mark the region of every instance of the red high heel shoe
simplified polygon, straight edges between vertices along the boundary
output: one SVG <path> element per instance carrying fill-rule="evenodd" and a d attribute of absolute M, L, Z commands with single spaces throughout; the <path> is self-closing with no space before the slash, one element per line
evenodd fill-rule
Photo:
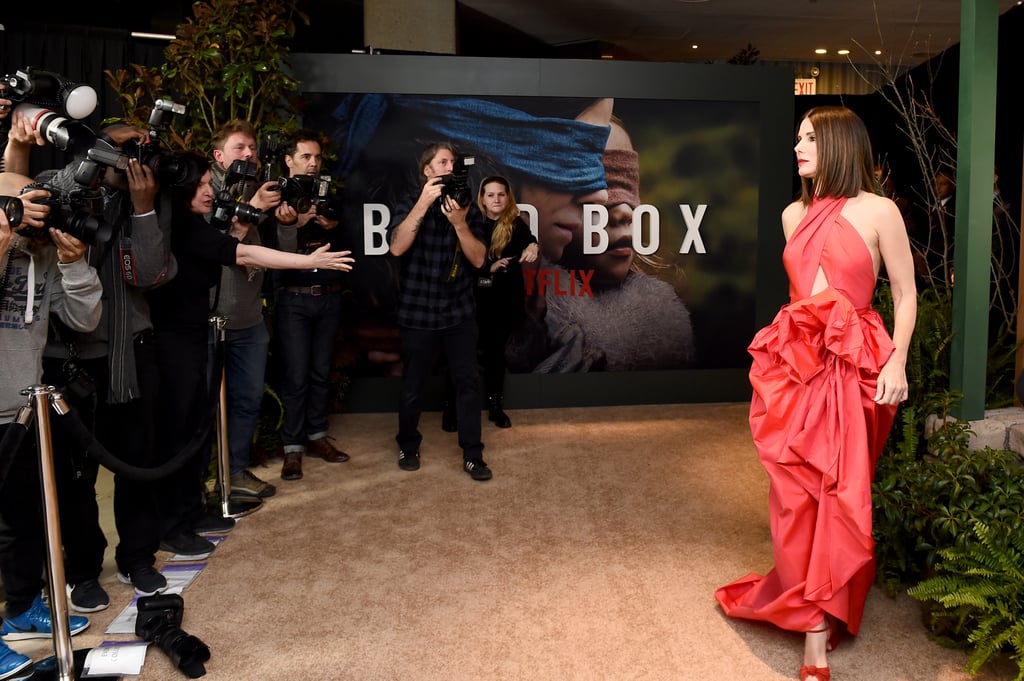
<path fill-rule="evenodd" d="M 812 677 L 817 681 L 830 681 L 830 668 L 827 666 L 821 667 L 801 665 L 800 672 L 800 681 L 807 681 L 808 677 Z M 823 627 L 809 631 L 808 633 L 826 633 L 826 651 L 830 653 L 833 648 L 832 627 L 826 618 Z"/>
<path fill-rule="evenodd" d="M 806 681 L 809 676 L 814 677 L 815 681 L 830 681 L 830 671 L 829 667 L 818 667 L 802 665 L 800 669 L 800 681 Z"/>

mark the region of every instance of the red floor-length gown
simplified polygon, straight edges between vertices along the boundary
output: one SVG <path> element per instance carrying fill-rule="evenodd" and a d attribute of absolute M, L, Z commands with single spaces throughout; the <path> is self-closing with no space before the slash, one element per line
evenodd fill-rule
<path fill-rule="evenodd" d="M 816 199 L 784 248 L 783 260 L 790 282 L 790 303 L 782 308 L 772 323 L 757 334 L 749 348 L 754 360 L 749 376 L 754 390 L 749 419 L 755 447 L 770 479 L 769 505 L 775 567 L 766 575 L 750 574 L 717 590 L 715 596 L 728 616 L 770 622 L 786 630 L 805 632 L 819 625 L 825 613 L 841 622 L 852 635 L 858 631 L 868 590 L 874 579 L 871 490 L 874 465 L 886 439 L 895 414 L 895 407 L 874 404 L 877 375 L 895 348 L 878 314 L 870 307 L 876 279 L 871 254 L 859 233 L 840 213 L 847 199 Z M 819 266 L 829 283 L 823 291 L 810 295 Z"/>

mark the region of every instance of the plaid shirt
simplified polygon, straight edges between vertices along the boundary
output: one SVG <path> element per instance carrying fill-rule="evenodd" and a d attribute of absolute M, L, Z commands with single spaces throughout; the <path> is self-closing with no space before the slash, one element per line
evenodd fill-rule
<path fill-rule="evenodd" d="M 438 330 L 453 327 L 475 316 L 475 304 L 473 284 L 475 274 L 461 250 L 456 254 L 458 240 L 454 228 L 441 212 L 436 202 L 427 212 L 411 246 L 401 257 L 397 321 L 402 326 L 427 330 Z M 397 205 L 387 235 L 390 243 L 396 228 L 408 215 L 419 196 L 418 190 Z M 474 204 L 467 213 L 467 222 L 473 234 L 483 242 L 484 238 L 481 216 Z M 457 257 L 457 271 L 452 281 L 447 281 L 454 262 Z"/>

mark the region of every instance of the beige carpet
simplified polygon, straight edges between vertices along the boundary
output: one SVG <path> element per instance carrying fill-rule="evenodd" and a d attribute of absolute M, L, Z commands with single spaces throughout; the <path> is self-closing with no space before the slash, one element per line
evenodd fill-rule
<path fill-rule="evenodd" d="M 281 482 L 278 468 L 256 470 L 280 489 L 261 511 L 242 521 L 211 558 L 209 566 L 185 592 L 185 627 L 213 649 L 206 679 L 244 681 L 267 678 L 309 680 L 611 680 L 794 679 L 801 660 L 802 637 L 765 626 L 724 619 L 712 596 L 715 587 L 751 571 L 771 567 L 765 480 L 746 429 L 746 405 L 728 404 L 511 411 L 514 427 L 502 431 L 485 422 L 485 457 L 496 473 L 492 482 L 476 483 L 461 471 L 455 435 L 441 432 L 437 412 L 424 415 L 421 471 L 406 473 L 396 466 L 395 414 L 346 414 L 333 417 L 332 433 L 353 459 L 342 465 L 307 459 L 303 481 Z M 870 595 L 860 638 L 845 642 L 830 658 L 836 681 L 963 681 L 966 654 L 930 643 L 921 625 L 918 604 L 907 597 L 890 599 L 877 589 Z M 107 567 L 103 577 L 114 604 L 94 617 L 92 629 L 73 640 L 75 649 L 97 645 L 107 624 L 131 597 Z M 159 649 L 149 651 L 142 681 L 183 680 Z M 1005 662 L 976 677 L 988 681 L 1012 679 L 1016 668 Z M 38 658 L 46 651 L 42 644 L 17 644 Z"/>

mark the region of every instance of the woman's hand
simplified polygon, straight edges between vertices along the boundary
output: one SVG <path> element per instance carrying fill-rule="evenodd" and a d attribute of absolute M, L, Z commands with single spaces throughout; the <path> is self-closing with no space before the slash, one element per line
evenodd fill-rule
<path fill-rule="evenodd" d="M 895 405 L 907 400 L 909 388 L 904 365 L 891 359 L 883 366 L 878 376 L 876 393 L 873 399 L 876 404 Z"/>
<path fill-rule="evenodd" d="M 325 244 L 307 256 L 311 263 L 307 269 L 331 269 L 345 271 L 351 271 L 354 258 L 350 257 L 352 251 L 342 251 L 334 252 L 330 251 L 330 244 Z"/>
<path fill-rule="evenodd" d="M 490 269 L 490 273 L 495 273 L 503 270 L 507 270 L 508 265 L 512 258 L 506 257 L 498 260 L 493 263 Z"/>
<path fill-rule="evenodd" d="M 531 263 L 537 261 L 539 254 L 539 247 L 537 243 L 530 243 L 523 251 L 519 260 L 520 263 Z"/>

